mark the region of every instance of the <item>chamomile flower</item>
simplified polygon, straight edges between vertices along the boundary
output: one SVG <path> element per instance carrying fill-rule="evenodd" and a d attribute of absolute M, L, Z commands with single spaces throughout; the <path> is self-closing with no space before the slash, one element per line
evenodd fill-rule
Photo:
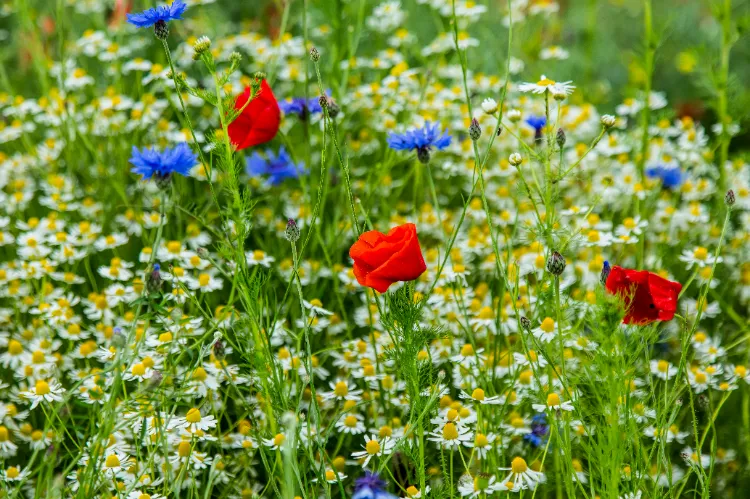
<path fill-rule="evenodd" d="M 575 86 L 571 85 L 572 81 L 559 82 L 549 79 L 543 74 L 538 82 L 534 83 L 523 83 L 518 86 L 519 91 L 527 93 L 542 94 L 546 92 L 551 92 L 560 93 L 566 95 L 570 95 L 575 90 Z"/>
<path fill-rule="evenodd" d="M 26 391 L 21 392 L 19 395 L 22 399 L 31 403 L 30 409 L 34 409 L 36 406 L 45 401 L 49 403 L 62 401 L 65 391 L 59 382 L 55 379 L 44 380 L 40 379 L 35 382 L 35 384 Z"/>
<path fill-rule="evenodd" d="M 500 482 L 506 485 L 507 489 L 515 491 L 529 489 L 534 490 L 539 483 L 544 483 L 546 479 L 544 473 L 532 470 L 527 463 L 522 457 L 518 456 L 513 459 L 509 468 L 499 468 L 500 471 L 509 471 L 508 475 Z"/>

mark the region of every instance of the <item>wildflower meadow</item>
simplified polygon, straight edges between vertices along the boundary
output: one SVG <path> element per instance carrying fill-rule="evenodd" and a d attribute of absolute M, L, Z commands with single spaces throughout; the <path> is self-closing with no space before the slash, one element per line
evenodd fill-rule
<path fill-rule="evenodd" d="M 0 4 L 0 499 L 319 499 L 457 499 L 657 499 L 750 497 L 750 119 L 750 2 L 744 0 L 175 0 L 3 0 Z"/>

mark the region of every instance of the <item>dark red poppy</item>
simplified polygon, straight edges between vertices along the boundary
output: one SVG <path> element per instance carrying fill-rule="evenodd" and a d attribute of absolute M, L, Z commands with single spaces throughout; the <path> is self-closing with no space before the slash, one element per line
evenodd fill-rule
<path fill-rule="evenodd" d="M 374 230 L 363 233 L 350 249 L 349 254 L 354 261 L 353 272 L 360 285 L 370 287 L 383 294 L 394 282 L 415 280 L 426 270 L 426 266 L 417 237 L 416 227 L 412 222 L 392 228 L 386 235 Z"/>
<path fill-rule="evenodd" d="M 231 142 L 239 150 L 265 143 L 273 139 L 278 131 L 280 122 L 280 109 L 277 101 L 272 91 L 265 80 L 263 80 L 259 92 L 243 110 L 241 114 L 229 125 L 228 131 Z M 251 94 L 251 88 L 247 87 L 243 93 L 236 99 L 235 109 L 241 109 L 247 102 Z"/>
<path fill-rule="evenodd" d="M 625 301 L 626 313 L 623 322 L 627 324 L 645 325 L 657 321 L 667 321 L 672 319 L 677 309 L 678 296 L 682 288 L 680 283 L 668 280 L 654 273 L 623 268 L 618 266 L 613 266 L 606 281 L 606 290 L 621 297 Z"/>

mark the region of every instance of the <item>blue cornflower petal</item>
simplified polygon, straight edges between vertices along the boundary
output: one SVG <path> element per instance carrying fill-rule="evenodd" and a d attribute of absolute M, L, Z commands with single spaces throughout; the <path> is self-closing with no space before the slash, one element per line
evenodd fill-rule
<path fill-rule="evenodd" d="M 292 97 L 294 98 L 289 98 L 279 103 L 279 107 L 283 111 L 285 115 L 295 114 L 303 119 L 310 115 L 321 113 L 322 109 L 319 102 L 319 98 L 315 97 L 307 99 L 303 97 Z"/>
<path fill-rule="evenodd" d="M 541 131 L 546 124 L 546 116 L 532 116 L 534 115 L 528 117 L 525 121 L 528 125 L 535 129 L 536 133 L 537 132 Z"/>
<path fill-rule="evenodd" d="M 163 151 L 159 151 L 153 148 L 145 148 L 141 150 L 133 146 L 130 160 L 129 161 L 134 167 L 131 172 L 142 175 L 143 179 L 150 179 L 154 176 L 161 179 L 166 178 L 174 173 L 178 173 L 182 175 L 187 175 L 192 167 L 197 164 L 197 157 L 192 151 L 186 143 L 181 143 L 173 148 L 167 148 Z"/>
<path fill-rule="evenodd" d="M 290 157 L 283 146 L 281 146 L 277 155 L 271 150 L 265 150 L 265 158 L 256 152 L 247 160 L 246 173 L 251 177 L 268 176 L 267 183 L 271 185 L 277 185 L 289 178 L 298 178 L 300 174 L 308 173 L 303 163 L 295 164 Z"/>
<path fill-rule="evenodd" d="M 153 8 L 148 9 L 140 13 L 131 14 L 127 14 L 127 21 L 132 24 L 140 28 L 154 26 L 158 21 L 168 22 L 172 20 L 179 20 L 186 9 L 188 5 L 182 0 L 176 0 L 170 5 L 163 5 Z"/>
<path fill-rule="evenodd" d="M 396 499 L 396 497 L 385 490 L 386 482 L 379 477 L 378 474 L 369 471 L 365 471 L 365 476 L 358 478 L 355 482 L 354 492 L 351 499 Z"/>
<path fill-rule="evenodd" d="M 663 186 L 670 189 L 679 187 L 685 182 L 685 175 L 679 167 L 668 167 L 658 166 L 647 169 L 646 173 L 648 177 L 661 179 Z"/>
<path fill-rule="evenodd" d="M 446 130 L 442 133 L 437 123 L 426 122 L 423 128 L 418 128 L 409 130 L 402 134 L 392 133 L 387 137 L 387 142 L 390 147 L 395 150 L 428 149 L 435 148 L 440 150 L 449 146 L 451 142 L 451 137 Z"/>

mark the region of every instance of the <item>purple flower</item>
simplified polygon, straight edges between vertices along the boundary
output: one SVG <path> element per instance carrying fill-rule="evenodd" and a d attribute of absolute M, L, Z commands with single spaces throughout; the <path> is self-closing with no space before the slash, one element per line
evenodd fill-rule
<path fill-rule="evenodd" d="M 187 7 L 183 0 L 175 0 L 171 5 L 163 5 L 153 8 L 148 9 L 140 13 L 132 14 L 127 14 L 127 21 L 131 24 L 139 28 L 148 27 L 161 23 L 165 23 L 172 20 L 179 20 Z"/>
<path fill-rule="evenodd" d="M 534 447 L 537 448 L 544 444 L 549 431 L 549 427 L 546 422 L 546 415 L 542 413 L 533 416 L 531 424 L 531 433 L 524 435 L 523 439 Z"/>
<path fill-rule="evenodd" d="M 365 476 L 358 478 L 355 482 L 354 492 L 351 499 L 396 499 L 396 497 L 385 490 L 386 482 L 380 478 L 378 474 L 369 471 L 365 471 Z"/>
<path fill-rule="evenodd" d="M 265 158 L 256 152 L 247 160 L 246 172 L 250 177 L 268 176 L 268 183 L 271 185 L 277 185 L 289 178 L 298 178 L 300 174 L 308 172 L 304 167 L 304 163 L 294 164 L 283 145 L 276 156 L 271 149 L 265 151 Z"/>
<path fill-rule="evenodd" d="M 307 99 L 300 97 L 295 97 L 279 102 L 279 106 L 285 115 L 296 114 L 300 119 L 305 120 L 311 115 L 323 112 L 318 99 L 318 97 Z"/>
<path fill-rule="evenodd" d="M 192 167 L 197 164 L 197 157 L 191 150 L 187 144 L 183 142 L 172 148 L 167 148 L 162 151 L 146 148 L 140 151 L 134 146 L 129 161 L 134 167 L 131 172 L 142 175 L 143 179 L 150 179 L 154 177 L 158 180 L 164 180 L 170 178 L 173 173 L 178 173 L 182 175 L 187 175 Z"/>
<path fill-rule="evenodd" d="M 647 169 L 646 175 L 651 178 L 658 178 L 662 180 L 663 187 L 670 189 L 679 187 L 685 182 L 685 176 L 679 167 L 670 167 L 658 166 Z"/>

